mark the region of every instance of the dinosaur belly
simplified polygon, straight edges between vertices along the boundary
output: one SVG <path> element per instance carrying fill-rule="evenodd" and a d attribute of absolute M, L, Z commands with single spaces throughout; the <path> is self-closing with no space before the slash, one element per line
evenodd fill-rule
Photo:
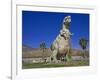
<path fill-rule="evenodd" d="M 59 48 L 58 51 L 59 49 L 59 54 L 66 54 L 69 47 L 69 45 L 65 40 L 61 40 L 60 42 L 59 40 Z"/>
<path fill-rule="evenodd" d="M 67 49 L 63 48 L 59 48 L 59 54 L 66 54 L 67 53 Z"/>

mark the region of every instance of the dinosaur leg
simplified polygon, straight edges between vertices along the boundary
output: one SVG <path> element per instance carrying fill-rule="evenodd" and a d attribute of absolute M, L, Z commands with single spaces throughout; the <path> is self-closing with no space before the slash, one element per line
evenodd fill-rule
<path fill-rule="evenodd" d="M 69 49 L 66 55 L 66 59 L 68 63 L 69 62 L 73 59 L 71 59 L 70 49 Z"/>

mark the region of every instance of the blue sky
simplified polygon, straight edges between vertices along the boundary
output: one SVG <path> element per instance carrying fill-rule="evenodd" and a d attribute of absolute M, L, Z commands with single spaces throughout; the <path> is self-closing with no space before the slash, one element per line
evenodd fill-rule
<path fill-rule="evenodd" d="M 66 13 L 50 12 L 43 12 L 27 11 L 22 11 L 22 44 L 24 44 L 34 48 L 38 48 L 40 43 L 44 41 L 46 43 L 47 47 L 50 47 L 52 43 L 59 33 L 60 29 L 62 28 L 62 24 L 64 17 L 70 15 L 72 20 L 71 19 L 71 24 L 70 31 L 74 34 L 71 38 L 71 42 L 72 48 L 76 48 L 80 49 L 79 40 L 81 38 L 87 38 L 85 39 L 89 40 L 89 14 L 72 13 Z"/>

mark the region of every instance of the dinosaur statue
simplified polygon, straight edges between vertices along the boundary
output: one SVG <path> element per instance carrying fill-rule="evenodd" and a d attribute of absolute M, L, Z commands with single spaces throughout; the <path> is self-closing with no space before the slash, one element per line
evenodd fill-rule
<path fill-rule="evenodd" d="M 53 42 L 51 46 L 51 49 L 52 53 L 50 57 L 50 62 L 58 63 L 58 60 L 62 60 L 62 58 L 67 60 L 65 61 L 69 61 L 72 59 L 69 58 L 71 47 L 70 39 L 72 34 L 71 33 L 69 30 L 71 21 L 71 16 L 66 16 L 63 21 L 63 25 L 61 30 L 60 31 L 60 32 L 56 38 Z"/>

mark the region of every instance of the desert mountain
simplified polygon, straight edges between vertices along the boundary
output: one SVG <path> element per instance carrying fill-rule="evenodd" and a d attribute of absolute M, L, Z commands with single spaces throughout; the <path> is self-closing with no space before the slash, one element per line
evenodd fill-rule
<path fill-rule="evenodd" d="M 29 46 L 25 45 L 23 45 L 22 48 L 22 57 L 25 58 L 33 58 L 44 57 L 42 56 L 47 57 L 49 57 L 52 53 L 51 49 L 49 48 L 46 49 L 44 53 L 40 48 L 33 48 Z M 80 56 L 82 54 L 82 50 L 74 49 L 72 49 L 71 54 L 73 56 L 77 56 L 75 55 Z M 89 51 L 86 51 L 86 55 L 89 55 Z"/>

